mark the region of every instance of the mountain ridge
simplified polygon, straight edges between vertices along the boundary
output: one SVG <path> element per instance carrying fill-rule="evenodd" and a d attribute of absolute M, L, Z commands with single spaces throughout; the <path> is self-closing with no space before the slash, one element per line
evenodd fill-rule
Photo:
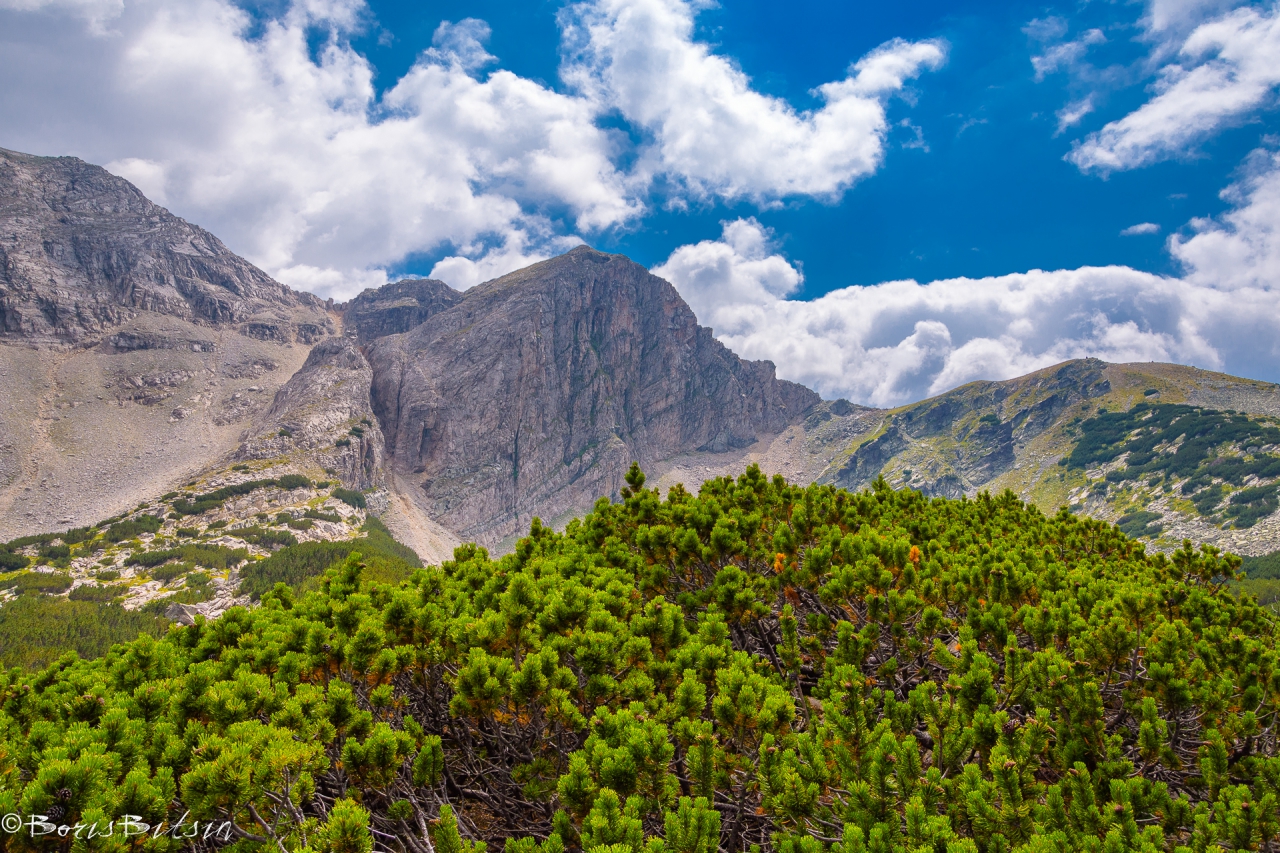
<path fill-rule="evenodd" d="M 0 217 L 5 223 L 6 245 L 0 246 L 0 339 L 45 344 L 91 345 L 141 312 L 165 315 L 212 327 L 236 326 L 241 333 L 258 339 L 310 343 L 333 331 L 323 302 L 313 295 L 295 292 L 229 251 L 217 237 L 157 206 L 127 181 L 74 157 L 43 158 L 0 149 Z M 148 339 L 125 336 L 108 343 L 114 349 L 147 348 Z"/>
<path fill-rule="evenodd" d="M 723 451 L 755 443 L 759 432 L 777 432 L 821 399 L 813 391 L 775 378 L 772 363 L 743 361 L 714 339 L 670 285 L 624 257 L 581 248 L 473 288 L 458 303 L 406 333 L 375 340 L 365 348 L 375 373 L 373 400 L 399 475 L 417 477 L 433 515 L 466 538 L 477 536 L 489 544 L 515 535 L 535 514 L 554 519 L 590 505 L 600 495 L 617 494 L 629 463 L 658 464 L 683 450 Z M 465 488 L 480 479 L 483 491 Z M 521 478 L 533 484 L 522 494 Z"/>
<path fill-rule="evenodd" d="M 221 486 L 248 478 L 232 469 L 249 464 L 255 477 L 305 476 L 362 492 L 371 510 L 426 557 L 443 560 L 464 537 L 502 551 L 537 515 L 553 526 L 622 491 L 625 469 L 637 460 L 663 489 L 739 471 L 751 461 L 800 483 L 819 482 L 859 489 L 884 476 L 894 485 L 951 497 L 1007 488 L 1050 511 L 1063 507 L 1130 525 L 1156 547 L 1169 550 L 1177 534 L 1255 554 L 1280 546 L 1269 477 L 1244 481 L 1240 466 L 1253 464 L 1250 448 L 1224 445 L 1213 453 L 1240 456 L 1230 482 L 1205 469 L 1191 487 L 1181 478 L 1117 480 L 1123 460 L 1087 470 L 1063 467 L 1087 419 L 1152 402 L 1183 402 L 1258 419 L 1280 415 L 1277 386 L 1173 365 L 1110 365 L 1092 358 L 1067 362 L 1010 380 L 977 382 L 889 411 L 822 399 L 810 389 L 778 378 L 772 363 L 741 360 L 703 327 L 672 285 L 627 259 L 583 246 L 461 292 L 432 279 L 404 279 L 360 294 L 341 306 L 292 291 L 226 249 L 217 238 L 155 206 L 128 182 L 74 158 L 40 158 L 0 150 L 0 219 L 6 234 L 0 290 L 0 378 L 9 380 L 0 416 L 0 537 L 95 522 L 185 484 Z"/>

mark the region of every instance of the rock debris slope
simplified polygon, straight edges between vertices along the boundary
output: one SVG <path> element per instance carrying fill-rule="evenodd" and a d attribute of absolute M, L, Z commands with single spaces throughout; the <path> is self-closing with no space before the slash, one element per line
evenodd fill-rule
<path fill-rule="evenodd" d="M 384 488 L 384 440 L 369 405 L 372 370 L 352 338 L 329 338 L 314 346 L 303 365 L 276 394 L 270 408 L 255 422 L 251 436 L 235 452 L 236 461 L 272 460 L 303 469 L 317 467 L 337 475 L 346 486 L 364 490 Z"/>
<path fill-rule="evenodd" d="M 154 205 L 128 182 L 73 157 L 47 158 L 0 150 L 0 447 L 0 539 L 93 523 L 177 486 L 236 448 L 253 419 L 268 407 L 276 390 L 303 364 L 312 343 L 337 330 L 336 318 L 317 297 L 292 291 L 228 250 L 217 238 Z"/>
<path fill-rule="evenodd" d="M 373 368 L 373 406 L 381 421 L 392 465 L 432 516 L 463 537 L 494 545 L 525 529 L 534 515 L 553 523 L 620 489 L 625 470 L 634 459 L 653 471 L 675 455 L 691 451 L 720 452 L 749 447 L 763 435 L 780 433 L 820 398 L 804 386 L 776 379 L 772 363 L 743 361 L 714 339 L 670 285 L 624 257 L 582 248 L 469 290 L 457 304 L 404 334 L 376 339 L 366 349 Z"/>

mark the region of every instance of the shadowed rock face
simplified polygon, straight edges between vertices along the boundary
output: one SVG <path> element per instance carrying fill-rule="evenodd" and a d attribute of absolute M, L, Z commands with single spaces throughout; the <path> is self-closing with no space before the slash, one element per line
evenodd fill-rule
<path fill-rule="evenodd" d="M 376 339 L 365 349 L 373 369 L 373 400 L 396 471 L 417 483 L 432 515 L 465 538 L 493 544 L 526 527 L 535 513 L 549 522 L 590 505 L 597 496 L 615 494 L 632 459 L 647 466 L 688 450 L 721 451 L 750 445 L 762 434 L 779 432 L 820 399 L 808 388 L 776 379 L 772 363 L 741 361 L 703 328 L 670 284 L 625 258 L 582 248 L 467 291 L 462 301 L 406 334 Z"/>
<path fill-rule="evenodd" d="M 345 331 L 363 344 L 380 337 L 407 332 L 420 325 L 432 316 L 455 305 L 463 299 L 463 295 L 443 282 L 430 279 L 408 279 L 389 284 L 377 289 L 367 289 L 342 308 Z"/>
<path fill-rule="evenodd" d="M 333 330 L 323 303 L 314 296 L 292 291 L 228 250 L 217 238 L 149 201 L 131 183 L 73 157 L 38 157 L 0 150 L 0 340 L 34 343 L 92 344 L 143 312 L 170 316 L 200 325 L 232 328 L 249 337 L 271 341 L 312 343 Z M 111 351 L 198 347 L 200 343 L 126 334 L 103 342 Z"/>

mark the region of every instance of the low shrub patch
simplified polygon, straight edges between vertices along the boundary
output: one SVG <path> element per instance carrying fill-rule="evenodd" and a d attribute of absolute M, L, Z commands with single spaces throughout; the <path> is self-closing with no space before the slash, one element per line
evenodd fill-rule
<path fill-rule="evenodd" d="M 40 556 L 52 560 L 60 560 L 69 559 L 71 550 L 69 545 L 47 545 L 41 548 L 39 552 Z"/>
<path fill-rule="evenodd" d="M 0 578 L 0 588 L 10 588 L 20 595 L 26 593 L 35 593 L 56 594 L 66 591 L 71 585 L 71 579 L 69 575 L 59 572 L 45 572 L 34 571 Z"/>
<path fill-rule="evenodd" d="M 93 527 L 79 527 L 67 531 L 61 534 L 61 538 L 65 544 L 70 545 L 82 543 L 94 537 L 98 531 Z"/>
<path fill-rule="evenodd" d="M 248 550 L 242 549 L 233 549 L 219 545 L 189 544 L 172 549 L 135 553 L 126 560 L 125 564 L 151 568 L 176 560 L 217 569 L 226 569 L 249 558 Z"/>
<path fill-rule="evenodd" d="M 184 562 L 170 562 L 157 567 L 151 572 L 152 578 L 163 583 L 167 583 L 189 572 L 195 568 L 194 563 Z"/>
<path fill-rule="evenodd" d="M 275 549 L 298 544 L 296 537 L 285 531 L 274 530 L 257 526 L 230 530 L 231 534 L 254 546 Z"/>
<path fill-rule="evenodd" d="M 1163 517 L 1160 513 L 1143 510 L 1131 513 L 1121 517 L 1116 523 L 1122 532 L 1131 537 L 1145 536 L 1153 538 L 1163 531 L 1163 525 L 1156 523 Z"/>
<path fill-rule="evenodd" d="M 340 487 L 335 487 L 331 493 L 333 497 L 355 508 L 364 509 L 368 506 L 364 496 L 361 492 Z"/>
<path fill-rule="evenodd" d="M 0 551 L 0 572 L 11 572 L 26 568 L 30 563 L 30 559 L 23 555 L 5 551 Z"/>
<path fill-rule="evenodd" d="M 115 543 L 134 538 L 143 533 L 157 533 L 162 525 L 161 519 L 152 515 L 141 515 L 134 518 L 120 521 L 111 525 L 106 532 L 105 537 L 108 541 Z"/>
<path fill-rule="evenodd" d="M 121 596 L 124 591 L 124 587 L 107 585 L 93 585 L 85 584 L 72 589 L 67 598 L 72 601 L 79 601 L 104 603 L 112 601 Z"/>
<path fill-rule="evenodd" d="M 136 640 L 142 634 L 158 636 L 163 634 L 168 623 L 149 614 L 126 610 L 117 604 L 68 600 L 35 596 L 25 596 L 0 608 L 0 667 L 43 668 L 71 652 L 85 659 L 100 657 L 114 644 Z"/>
<path fill-rule="evenodd" d="M 390 532 L 378 519 L 370 517 L 361 529 L 365 535 L 358 539 L 333 542 L 309 542 L 290 546 L 261 561 L 250 564 L 242 569 L 240 592 L 259 598 L 280 583 L 297 588 L 321 575 L 331 566 L 344 560 L 353 552 L 360 552 L 369 576 L 391 584 L 407 577 L 423 564 L 413 550 L 394 539 Z"/>
<path fill-rule="evenodd" d="M 336 523 L 342 520 L 341 516 L 335 513 L 325 513 L 315 509 L 309 509 L 304 512 L 304 518 L 328 521 Z"/>

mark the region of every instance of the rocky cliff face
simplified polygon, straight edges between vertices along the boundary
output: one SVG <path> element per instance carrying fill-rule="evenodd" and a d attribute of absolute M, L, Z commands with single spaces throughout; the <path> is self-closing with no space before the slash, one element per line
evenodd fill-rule
<path fill-rule="evenodd" d="M 314 346 L 302 366 L 276 394 L 270 407 L 254 424 L 251 436 L 234 453 L 235 460 L 274 460 L 281 463 L 295 462 L 299 468 L 318 467 L 337 474 L 346 486 L 362 490 L 384 487 L 384 440 L 370 406 L 371 368 L 352 338 L 329 338 Z"/>
<path fill-rule="evenodd" d="M 373 368 L 373 406 L 381 421 L 393 466 L 413 484 L 435 518 L 465 538 L 494 544 L 524 529 L 535 514 L 550 522 L 589 506 L 598 496 L 615 494 L 632 459 L 651 467 L 684 451 L 714 452 L 746 447 L 763 435 L 782 431 L 820 398 L 807 388 L 775 378 L 773 364 L 740 360 L 703 329 L 672 286 L 626 258 L 581 247 L 561 256 L 470 290 L 459 303 L 406 334 L 377 339 L 366 349 Z"/>
<path fill-rule="evenodd" d="M 430 279 L 408 279 L 386 285 L 380 288 L 365 290 L 342 308 L 345 332 L 363 344 L 378 338 L 410 331 L 438 313 L 452 307 L 462 300 L 463 295 L 443 282 Z"/>
<path fill-rule="evenodd" d="M 249 337 L 270 341 L 311 343 L 333 330 L 321 300 L 289 289 L 228 250 L 217 238 L 147 200 L 133 185 L 101 168 L 71 157 L 37 157 L 0 149 L 0 222 L 4 223 L 0 252 L 0 340 L 40 344 L 85 344 L 103 340 L 114 351 L 178 346 L 174 339 L 117 328 L 143 313 L 164 315 L 202 326 L 232 328 Z"/>

